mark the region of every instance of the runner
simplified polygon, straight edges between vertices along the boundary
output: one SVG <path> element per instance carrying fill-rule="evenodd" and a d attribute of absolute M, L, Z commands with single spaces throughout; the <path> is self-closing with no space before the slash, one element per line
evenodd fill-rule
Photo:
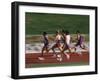
<path fill-rule="evenodd" d="M 44 47 L 43 45 L 41 56 L 39 58 L 40 60 L 44 60 L 43 56 L 44 52 L 45 50 L 48 55 L 48 53 L 49 49 L 48 51 L 49 42 L 48 37 L 46 32 L 43 32 L 43 39 Z"/>
<path fill-rule="evenodd" d="M 77 43 L 75 45 L 75 50 L 76 52 L 76 47 L 78 47 L 78 45 L 81 49 L 85 49 L 84 41 L 84 37 L 80 34 L 80 31 L 75 32 L 77 33 Z"/>
<path fill-rule="evenodd" d="M 69 31 L 65 31 L 65 34 L 63 35 L 64 37 L 64 44 L 63 48 L 62 53 L 67 56 L 67 59 L 71 58 L 70 57 L 70 55 L 64 52 L 67 50 L 68 50 L 70 54 L 71 52 L 70 45 L 71 37 L 69 33 Z"/>
<path fill-rule="evenodd" d="M 57 47 L 60 51 L 61 53 L 62 50 L 61 45 L 61 41 L 62 37 L 60 31 L 59 30 L 56 32 L 55 43 L 50 49 L 52 49 L 53 53 L 54 53 L 53 57 L 57 57 L 57 52 L 56 54 L 55 50 Z"/>

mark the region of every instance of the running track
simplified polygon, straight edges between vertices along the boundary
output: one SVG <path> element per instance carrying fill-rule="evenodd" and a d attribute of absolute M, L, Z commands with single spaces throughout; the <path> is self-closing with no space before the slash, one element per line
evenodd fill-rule
<path fill-rule="evenodd" d="M 54 55 L 52 53 L 46 54 L 45 53 L 43 57 L 46 59 L 44 60 L 40 60 L 37 58 L 41 55 L 40 54 L 34 53 L 26 53 L 25 56 L 25 64 L 39 64 L 44 63 L 42 64 L 51 63 L 72 63 L 76 62 L 74 63 L 81 62 L 89 63 L 89 52 L 82 52 L 82 54 L 81 55 L 76 53 L 71 53 L 70 55 L 70 59 L 67 59 L 66 56 L 64 56 L 62 61 L 61 62 L 57 60 L 57 58 L 52 56 Z M 59 53 L 58 52 L 58 54 L 59 54 Z"/>

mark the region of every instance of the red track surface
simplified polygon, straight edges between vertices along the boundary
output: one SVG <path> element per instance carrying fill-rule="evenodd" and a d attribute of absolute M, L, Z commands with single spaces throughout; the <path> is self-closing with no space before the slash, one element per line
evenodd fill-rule
<path fill-rule="evenodd" d="M 69 63 L 73 63 L 76 62 L 74 63 L 80 62 L 89 63 L 89 52 L 82 52 L 82 55 L 81 55 L 74 53 L 68 54 L 70 55 L 70 59 L 67 59 L 66 56 L 64 56 L 62 61 L 60 62 L 59 62 L 55 56 L 54 58 L 52 53 L 46 54 L 45 53 L 43 57 L 45 58 L 45 60 L 39 60 L 38 58 L 41 54 L 32 53 L 28 54 L 25 55 L 25 63 L 28 64 L 35 64 L 46 63 L 67 63 L 65 62 Z"/>

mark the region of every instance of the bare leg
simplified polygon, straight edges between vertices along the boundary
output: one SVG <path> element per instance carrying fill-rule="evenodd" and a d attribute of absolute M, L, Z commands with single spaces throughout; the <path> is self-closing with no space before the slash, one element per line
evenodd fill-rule
<path fill-rule="evenodd" d="M 68 50 L 71 54 L 71 50 L 68 46 L 67 49 L 65 46 L 62 52 L 64 56 L 65 54 L 65 58 L 66 56 L 68 60 L 70 57 L 70 55 L 66 53 L 63 52 L 66 50 Z"/>
<path fill-rule="evenodd" d="M 79 46 L 83 49 L 86 49 L 86 47 L 83 43 L 83 47 L 82 45 Z"/>
<path fill-rule="evenodd" d="M 68 47 L 69 53 L 71 53 L 71 49 L 69 48 Z"/>
<path fill-rule="evenodd" d="M 64 55 L 66 58 L 66 54 L 64 52 L 66 49 L 66 47 L 64 46 L 61 52 L 62 52 L 64 58 Z"/>
<path fill-rule="evenodd" d="M 48 48 L 48 47 L 45 48 L 46 50 L 47 55 L 49 51 Z"/>
<path fill-rule="evenodd" d="M 54 54 L 54 57 L 56 57 L 56 53 L 54 49 L 56 47 L 54 46 L 51 48 Z"/>
<path fill-rule="evenodd" d="M 41 55 L 42 57 L 45 50 L 45 45 L 42 49 L 42 53 Z"/>
<path fill-rule="evenodd" d="M 45 46 L 43 46 L 41 56 L 37 58 L 40 60 L 45 60 L 43 56 L 45 50 Z"/>
<path fill-rule="evenodd" d="M 61 51 L 63 50 L 62 47 L 58 47 L 58 49 L 59 49 L 61 53 L 61 57 L 64 58 L 64 53 Z"/>

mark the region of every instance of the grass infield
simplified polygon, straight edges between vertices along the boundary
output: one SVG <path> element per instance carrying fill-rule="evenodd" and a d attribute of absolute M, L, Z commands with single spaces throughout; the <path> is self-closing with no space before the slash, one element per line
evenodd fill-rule
<path fill-rule="evenodd" d="M 72 34 L 76 33 L 77 29 L 78 30 L 82 33 L 85 34 L 89 34 L 89 15 L 79 15 L 63 14 L 56 14 L 40 13 L 34 13 L 26 12 L 25 17 L 25 21 L 26 35 L 38 35 L 36 34 L 41 35 L 44 31 L 47 32 L 49 34 L 55 34 L 55 31 L 60 30 L 67 30 Z"/>

